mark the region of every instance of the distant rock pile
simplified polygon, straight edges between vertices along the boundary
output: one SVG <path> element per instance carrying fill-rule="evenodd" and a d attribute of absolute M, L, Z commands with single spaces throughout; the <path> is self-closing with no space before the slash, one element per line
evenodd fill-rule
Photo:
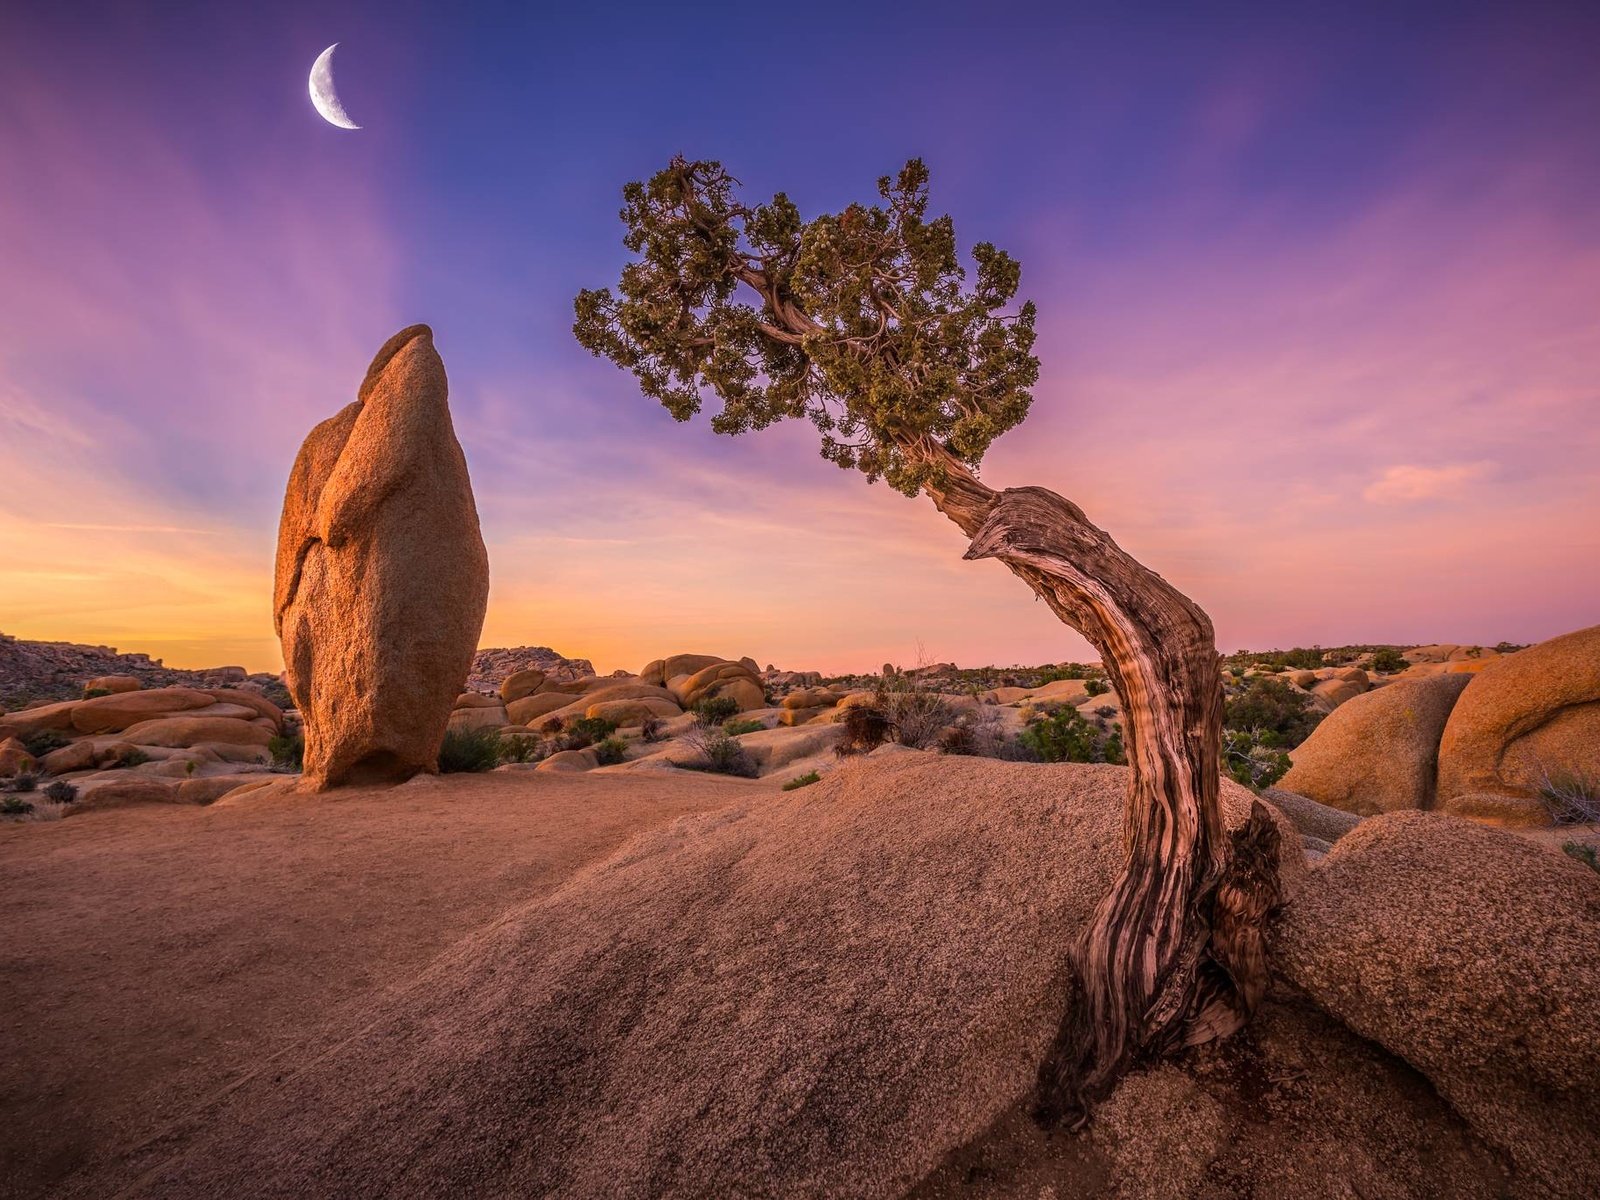
<path fill-rule="evenodd" d="M 590 659 L 569 658 L 548 647 L 542 646 L 530 647 L 524 646 L 513 648 L 492 648 L 477 650 L 467 682 L 466 690 L 485 694 L 498 693 L 503 682 L 518 672 L 536 670 L 550 680 L 572 680 L 595 675 L 596 671 Z"/>
<path fill-rule="evenodd" d="M 171 668 L 143 653 L 119 653 L 115 648 L 60 642 L 27 641 L 0 633 L 0 704 L 17 707 L 30 702 L 81 698 L 86 688 L 104 684 L 106 678 L 132 679 L 140 687 L 193 686 L 247 686 L 248 690 L 277 691 L 278 676 L 270 674 L 250 674 L 241 666 L 227 666 L 197 670 Z"/>

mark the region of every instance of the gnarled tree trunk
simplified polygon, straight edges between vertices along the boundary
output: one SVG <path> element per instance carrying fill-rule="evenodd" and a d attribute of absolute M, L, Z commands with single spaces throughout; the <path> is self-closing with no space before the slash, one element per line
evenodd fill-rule
<path fill-rule="evenodd" d="M 1037 1114 L 1046 1123 L 1084 1124 L 1093 1105 L 1136 1058 L 1227 1035 L 1242 1025 L 1266 988 L 1264 918 L 1278 900 L 1276 828 L 1258 802 L 1247 825 L 1225 846 L 1219 803 L 1222 682 L 1211 622 L 1199 607 L 1124 551 L 1074 504 L 1043 488 L 990 489 L 944 449 L 923 444 L 915 452 L 939 463 L 941 477 L 925 488 L 936 506 L 972 539 L 966 559 L 997 558 L 1095 647 L 1123 703 L 1131 778 L 1125 821 L 1126 865 L 1074 950 L 1075 985 L 1054 1045 L 1040 1072 Z"/>

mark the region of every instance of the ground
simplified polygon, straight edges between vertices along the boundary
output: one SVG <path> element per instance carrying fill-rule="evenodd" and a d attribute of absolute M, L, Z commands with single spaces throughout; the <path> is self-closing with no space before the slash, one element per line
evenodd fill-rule
<path fill-rule="evenodd" d="M 0 825 L 0 905 L 6 924 L 0 960 L 0 1007 L 10 1028 L 0 1066 L 0 1195 L 35 1195 L 87 1164 L 148 1138 L 183 1111 L 222 1091 L 330 1021 L 346 1003 L 416 972 L 434 956 L 514 903 L 548 893 L 581 866 L 605 856 L 634 833 L 684 813 L 718 807 L 760 785 L 704 777 L 662 777 L 643 789 L 635 779 L 524 773 L 420 779 L 392 791 L 352 789 L 323 798 L 284 796 L 214 806 L 156 805 L 80 814 L 67 821 Z"/>

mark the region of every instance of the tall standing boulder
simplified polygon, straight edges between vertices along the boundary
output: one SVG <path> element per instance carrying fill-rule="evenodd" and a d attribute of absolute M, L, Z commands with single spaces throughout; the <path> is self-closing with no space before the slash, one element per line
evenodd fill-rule
<path fill-rule="evenodd" d="M 305 785 L 317 791 L 344 783 L 397 781 L 434 769 L 447 723 L 470 670 L 487 604 L 488 565 L 466 463 L 448 412 L 446 373 L 426 325 L 405 328 L 383 346 L 367 371 L 356 401 L 314 428 L 299 452 L 286 491 L 276 560 L 275 617 L 287 668 L 287 683 L 305 725 Z"/>
<path fill-rule="evenodd" d="M 1406 809 L 1428 809 L 1433 805 L 1435 769 L 1441 736 L 1455 703 L 1472 677 L 1465 675 L 1442 675 L 1400 682 L 1356 696 L 1339 705 L 1291 755 L 1293 764 L 1280 786 L 1329 807 L 1363 815 Z"/>
<path fill-rule="evenodd" d="M 1476 794 L 1503 794 L 1516 797 L 1535 797 L 1545 776 L 1571 775 L 1600 782 L 1600 625 L 1551 639 L 1511 655 L 1497 658 L 1470 679 L 1444 730 L 1439 751 L 1438 793 L 1441 800 Z"/>

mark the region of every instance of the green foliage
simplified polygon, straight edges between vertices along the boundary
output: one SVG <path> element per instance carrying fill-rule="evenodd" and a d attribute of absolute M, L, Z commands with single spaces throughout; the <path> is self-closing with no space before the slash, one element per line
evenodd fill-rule
<path fill-rule="evenodd" d="M 276 735 L 269 740 L 267 747 L 274 770 L 287 773 L 297 773 L 303 771 L 304 747 L 303 733 Z"/>
<path fill-rule="evenodd" d="M 694 705 L 691 710 L 700 724 L 708 726 L 721 726 L 740 711 L 738 701 L 731 697 L 717 696 L 703 698 Z"/>
<path fill-rule="evenodd" d="M 763 721 L 752 719 L 735 719 L 726 722 L 723 726 L 724 731 L 730 736 L 735 737 L 748 733 L 756 732 L 765 729 Z"/>
<path fill-rule="evenodd" d="M 1102 753 L 1105 762 L 1122 765 L 1126 763 L 1126 754 L 1122 734 L 1120 728 L 1113 728 L 1107 735 L 1102 745 Z"/>
<path fill-rule="evenodd" d="M 1573 841 L 1566 841 L 1562 848 L 1566 854 L 1600 873 L 1600 856 L 1595 845 Z"/>
<path fill-rule="evenodd" d="M 1097 729 L 1072 707 L 1063 706 L 1048 713 L 1037 716 L 1025 726 L 1019 736 L 1021 744 L 1043 762 L 1092 762 L 1103 761 L 1102 739 Z"/>
<path fill-rule="evenodd" d="M 782 791 L 796 790 L 818 782 L 821 778 L 819 773 L 814 770 L 794 778 L 782 785 Z"/>
<path fill-rule="evenodd" d="M 586 739 L 585 745 L 602 741 L 612 735 L 618 727 L 618 723 L 605 718 L 589 717 L 579 717 L 572 720 L 567 727 L 567 731 L 572 735 Z"/>
<path fill-rule="evenodd" d="M 595 752 L 599 765 L 604 766 L 617 764 L 623 762 L 626 757 L 627 743 L 621 738 L 614 736 L 609 736 L 597 742 L 593 748 Z"/>
<path fill-rule="evenodd" d="M 62 733 L 54 730 L 41 730 L 24 735 L 20 739 L 30 756 L 36 759 L 42 759 L 46 754 L 70 744 L 71 739 Z"/>
<path fill-rule="evenodd" d="M 85 688 L 83 695 L 84 699 L 90 699 L 113 694 L 111 689 L 100 687 Z"/>
<path fill-rule="evenodd" d="M 501 762 L 501 740 L 498 730 L 480 727 L 467 729 L 453 729 L 446 732 L 439 755 L 439 770 L 443 773 L 476 773 L 490 771 Z"/>
<path fill-rule="evenodd" d="M 1224 728 L 1230 730 L 1251 732 L 1256 743 L 1289 750 L 1304 741 L 1322 720 L 1322 715 L 1310 706 L 1310 698 L 1283 680 L 1271 677 L 1254 678 L 1237 694 L 1226 701 L 1224 712 Z"/>
<path fill-rule="evenodd" d="M 78 788 L 66 780 L 54 780 L 44 790 L 45 797 L 52 802 L 59 804 L 68 804 L 76 802 L 78 795 Z"/>
<path fill-rule="evenodd" d="M 1273 785 L 1289 770 L 1291 763 L 1289 757 L 1279 746 L 1276 735 L 1252 729 L 1241 730 L 1224 729 L 1222 744 L 1222 765 L 1232 779 L 1248 787 L 1258 790 Z"/>
<path fill-rule="evenodd" d="M 722 408 L 710 421 L 715 433 L 736 434 L 800 416 L 818 427 L 824 457 L 912 495 L 942 471 L 928 447 L 939 447 L 975 467 L 994 439 L 1024 420 L 1038 376 L 1032 303 L 1006 314 L 1020 282 L 1020 264 L 987 242 L 972 247 L 976 276 L 969 286 L 949 216 L 927 218 L 929 172 L 919 159 L 877 183 L 880 201 L 805 220 L 786 194 L 751 208 L 737 194 L 738 182 L 718 162 L 679 159 L 648 180 L 624 187 L 624 246 L 638 256 L 623 268 L 618 289 L 583 290 L 576 299 L 574 334 L 582 346 L 636 374 L 642 390 L 682 421 L 698 413 L 705 392 L 719 397 Z"/>
<path fill-rule="evenodd" d="M 1104 680 L 1098 679 L 1089 679 L 1085 685 L 1085 690 L 1088 697 L 1096 697 L 1107 693 L 1111 690 L 1109 686 Z"/>
<path fill-rule="evenodd" d="M 115 761 L 115 766 L 122 768 L 130 768 L 145 764 L 150 761 L 149 756 L 142 750 L 137 747 L 130 747 L 120 753 Z"/>
<path fill-rule="evenodd" d="M 757 765 L 736 739 L 730 736 L 721 727 L 698 724 L 684 735 L 684 742 L 698 754 L 694 761 L 677 764 L 690 769 L 753 778 L 759 774 Z"/>
<path fill-rule="evenodd" d="M 544 756 L 539 739 L 528 735 L 509 735 L 500 737 L 499 748 L 500 762 L 505 763 L 520 763 L 537 762 Z"/>
<path fill-rule="evenodd" d="M 38 780 L 36 775 L 30 771 L 22 771 L 11 777 L 6 786 L 6 790 L 16 793 L 30 793 L 36 790 Z"/>
<path fill-rule="evenodd" d="M 7 796 L 0 800 L 0 815 L 11 816 L 23 816 L 33 811 L 34 805 L 15 796 Z"/>
<path fill-rule="evenodd" d="M 1385 647 L 1374 652 L 1369 664 L 1369 668 L 1374 671 L 1385 674 L 1393 674 L 1406 670 L 1410 665 L 1401 653 L 1396 649 Z"/>

